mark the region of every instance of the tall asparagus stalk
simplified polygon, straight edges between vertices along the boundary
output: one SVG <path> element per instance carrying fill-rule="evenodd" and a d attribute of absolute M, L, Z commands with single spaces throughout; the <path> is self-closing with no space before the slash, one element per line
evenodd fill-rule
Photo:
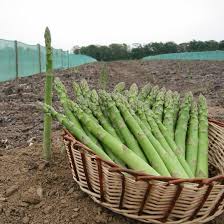
<path fill-rule="evenodd" d="M 198 159 L 197 163 L 196 176 L 199 177 L 207 178 L 208 176 L 208 114 L 207 103 L 205 97 L 202 95 L 200 95 L 199 98 L 199 102 L 198 110 L 199 114 L 198 119 L 199 117 L 199 135 L 198 154 Z"/>
<path fill-rule="evenodd" d="M 198 113 L 197 104 L 194 102 L 193 101 L 191 108 L 191 110 L 189 124 L 187 136 L 186 149 L 186 160 L 191 168 L 195 176 L 196 172 L 197 164 L 198 146 Z"/>
<path fill-rule="evenodd" d="M 45 32 L 44 37 L 45 37 L 46 57 L 46 71 L 45 86 L 45 90 L 44 101 L 46 104 L 51 106 L 52 104 L 52 90 L 53 74 L 52 55 L 51 40 L 51 36 L 50 31 L 48 27 L 47 26 Z M 52 156 L 51 145 L 51 129 L 52 119 L 50 115 L 49 114 L 45 114 L 44 117 L 44 124 L 43 143 L 43 156 L 45 160 L 50 160 Z"/>

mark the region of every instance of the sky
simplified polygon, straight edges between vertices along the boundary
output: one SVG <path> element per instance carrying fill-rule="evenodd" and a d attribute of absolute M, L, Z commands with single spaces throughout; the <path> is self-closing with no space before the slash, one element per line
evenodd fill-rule
<path fill-rule="evenodd" d="M 44 32 L 46 25 L 50 28 L 52 39 L 52 47 L 70 50 L 74 45 L 85 46 L 91 44 L 108 45 L 112 43 L 125 43 L 129 44 L 138 43 L 161 42 L 172 41 L 179 43 L 194 40 L 215 40 L 219 41 L 224 39 L 224 30 L 223 26 L 224 16 L 224 0 L 123 0 L 35 0 L 0 0 L 0 39 L 16 40 L 31 44 L 44 44 Z"/>

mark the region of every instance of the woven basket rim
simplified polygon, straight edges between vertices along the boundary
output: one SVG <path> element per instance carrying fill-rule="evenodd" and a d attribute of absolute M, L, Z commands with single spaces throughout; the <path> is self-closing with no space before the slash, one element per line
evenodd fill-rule
<path fill-rule="evenodd" d="M 69 141 L 78 146 L 89 153 L 92 154 L 92 159 L 95 159 L 100 160 L 104 163 L 109 165 L 110 166 L 109 171 L 112 172 L 127 173 L 134 177 L 136 181 L 141 180 L 145 181 L 154 180 L 160 181 L 167 182 L 168 185 L 173 184 L 190 183 L 194 183 L 205 185 L 209 185 L 216 181 L 223 181 L 224 179 L 224 175 L 217 175 L 213 177 L 207 178 L 181 178 L 162 176 L 155 176 L 143 173 L 144 172 L 135 171 L 131 169 L 121 167 L 113 162 L 107 161 L 103 159 L 97 155 L 88 147 L 84 144 L 77 140 L 67 129 L 63 128 L 64 132 L 61 136 L 65 139 L 63 140 Z M 221 127 L 224 127 L 224 122 L 209 118 L 209 123 L 213 123 Z"/>

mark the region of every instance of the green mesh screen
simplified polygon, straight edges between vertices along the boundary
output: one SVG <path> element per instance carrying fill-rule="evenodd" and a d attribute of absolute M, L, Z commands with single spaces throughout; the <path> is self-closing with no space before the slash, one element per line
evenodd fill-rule
<path fill-rule="evenodd" d="M 69 53 L 65 51 L 63 51 L 62 64 L 63 69 L 65 69 L 69 68 L 68 61 L 68 55 Z"/>
<path fill-rule="evenodd" d="M 11 80 L 16 78 L 16 61 L 15 46 L 15 42 L 13 41 L 1 40 L 0 38 L 0 81 L 2 81 Z"/>
<path fill-rule="evenodd" d="M 46 52 L 45 47 L 41 46 L 40 45 L 41 59 L 41 72 L 45 72 L 46 70 Z"/>
<path fill-rule="evenodd" d="M 18 73 L 20 77 L 28 76 L 32 74 L 36 74 L 40 72 L 39 59 L 38 45 L 29 45 L 22 43 L 18 42 Z"/>
<path fill-rule="evenodd" d="M 53 49 L 53 66 L 56 70 L 57 69 L 61 68 L 61 50 Z"/>
<path fill-rule="evenodd" d="M 91 63 L 96 61 L 97 60 L 93 58 L 85 55 L 77 54 L 78 55 L 74 54 L 70 54 L 69 57 L 69 67 L 72 67 L 88 63 Z"/>
<path fill-rule="evenodd" d="M 46 71 L 46 52 L 45 47 L 38 45 L 28 45 L 17 41 L 17 52 L 18 70 L 18 74 L 17 74 L 16 63 L 16 42 L 12 41 L 2 40 L 0 38 L 0 81 L 4 81 L 11 80 L 16 78 L 16 76 L 21 77 L 28 76 Z M 96 60 L 88 56 L 82 55 L 69 54 L 68 51 L 64 51 L 60 49 L 53 49 L 53 69 L 65 69 L 87 63 L 95 62 Z"/>
<path fill-rule="evenodd" d="M 152 56 L 148 56 L 143 58 L 143 60 L 215 60 L 219 61 L 220 60 L 224 60 L 224 51 L 205 51 L 203 52 L 190 52 L 176 53 L 164 54 Z"/>

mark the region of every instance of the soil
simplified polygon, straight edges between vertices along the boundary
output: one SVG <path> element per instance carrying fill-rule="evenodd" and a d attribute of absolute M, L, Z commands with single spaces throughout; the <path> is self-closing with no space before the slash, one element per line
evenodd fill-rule
<path fill-rule="evenodd" d="M 113 213 L 97 205 L 84 193 L 80 191 L 78 185 L 73 181 L 68 162 L 61 139 L 61 131 L 58 131 L 53 134 L 54 142 L 53 140 L 54 157 L 53 161 L 50 165 L 41 159 L 41 151 L 42 147 L 41 143 L 36 143 L 30 146 L 16 150 L 3 150 L 0 159 L 1 168 L 0 171 L 0 224 L 20 224 L 24 223 L 41 224 L 82 224 L 109 223 L 113 224 L 120 223 L 137 223 L 121 216 Z"/>
<path fill-rule="evenodd" d="M 43 116 L 36 106 L 36 101 L 43 101 L 44 74 L 39 74 L 31 77 L 21 78 L 17 80 L 6 82 L 0 84 L 0 168 L 0 223 L 8 224 L 14 223 L 18 224 L 23 223 L 51 223 L 55 224 L 64 223 L 114 223 L 118 224 L 129 223 L 137 223 L 137 222 L 113 213 L 99 206 L 95 203 L 85 194 L 81 192 L 73 180 L 65 153 L 61 138 L 61 126 L 54 122 L 53 129 L 54 129 L 53 138 L 54 160 L 50 165 L 41 159 L 41 145 L 43 126 Z M 208 99 L 210 116 L 224 121 L 224 111 L 223 107 L 224 103 L 224 90 L 222 86 L 224 85 L 224 62 L 188 61 L 151 61 L 147 62 L 135 61 L 123 61 L 121 62 L 113 62 L 107 63 L 109 75 L 108 89 L 112 89 L 117 82 L 125 81 L 128 87 L 134 82 L 141 86 L 148 82 L 154 85 L 164 86 L 168 89 L 180 91 L 182 93 L 191 90 L 196 98 L 202 92 Z M 72 81 L 86 78 L 92 88 L 99 88 L 99 74 L 103 64 L 101 63 L 94 63 L 63 71 L 58 71 L 54 74 L 62 79 L 72 97 Z M 220 217 L 211 223 L 223 223 L 224 217 Z M 59 106 L 58 100 L 56 96 L 53 97 L 54 105 Z"/>

